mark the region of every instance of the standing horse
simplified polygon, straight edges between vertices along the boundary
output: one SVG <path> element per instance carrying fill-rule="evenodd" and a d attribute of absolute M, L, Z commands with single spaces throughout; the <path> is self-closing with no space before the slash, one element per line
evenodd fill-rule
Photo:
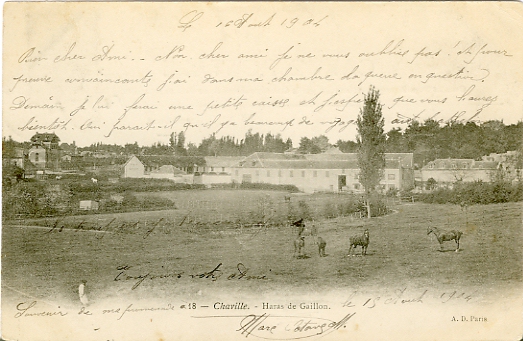
<path fill-rule="evenodd" d="M 363 235 L 358 235 L 350 237 L 350 245 L 349 252 L 348 256 L 352 255 L 352 250 L 354 249 L 355 250 L 357 246 L 361 246 L 362 248 L 362 256 L 365 255 L 369 244 L 370 238 L 368 229 L 365 229 Z"/>
<path fill-rule="evenodd" d="M 305 245 L 305 237 L 303 236 L 299 236 L 294 242 L 294 246 L 295 250 L 294 254 L 296 258 L 304 257 L 303 256 L 303 251 L 302 251 Z"/>
<path fill-rule="evenodd" d="M 440 250 L 443 251 L 443 242 L 445 241 L 449 241 L 453 240 L 456 242 L 457 246 L 456 250 L 454 251 L 458 252 L 459 250 L 459 242 L 461 237 L 463 233 L 462 232 L 457 230 L 445 231 L 440 231 L 438 228 L 434 227 L 429 227 L 427 230 L 427 236 L 431 233 L 433 233 L 436 237 L 440 245 Z"/>

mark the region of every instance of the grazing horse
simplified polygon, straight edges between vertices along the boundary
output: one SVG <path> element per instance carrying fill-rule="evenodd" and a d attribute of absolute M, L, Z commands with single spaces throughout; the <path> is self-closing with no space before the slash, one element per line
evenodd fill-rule
<path fill-rule="evenodd" d="M 369 243 L 369 232 L 366 228 L 363 234 L 364 235 L 358 235 L 350 237 L 350 245 L 348 257 L 352 254 L 353 247 L 355 250 L 357 246 L 362 246 L 362 255 L 366 255 L 367 248 Z"/>
<path fill-rule="evenodd" d="M 97 184 L 98 182 L 98 180 L 94 178 L 91 178 L 91 180 L 93 184 Z"/>
<path fill-rule="evenodd" d="M 294 251 L 294 256 L 297 258 L 303 257 L 303 253 L 302 249 L 304 248 L 305 244 L 305 237 L 303 236 L 301 236 L 295 240 L 294 243 L 295 253 Z"/>
<path fill-rule="evenodd" d="M 324 257 L 326 256 L 325 252 L 326 244 L 327 244 L 325 240 L 322 237 L 318 236 L 317 239 L 318 248 L 320 257 Z"/>
<path fill-rule="evenodd" d="M 454 251 L 458 252 L 459 248 L 459 241 L 463 233 L 462 232 L 457 230 L 445 231 L 440 231 L 438 228 L 434 227 L 429 227 L 427 230 L 427 236 L 431 233 L 433 233 L 436 237 L 440 245 L 440 249 L 442 252 L 443 248 L 443 242 L 445 241 L 449 241 L 453 240 L 456 242 L 457 246 L 456 250 Z"/>

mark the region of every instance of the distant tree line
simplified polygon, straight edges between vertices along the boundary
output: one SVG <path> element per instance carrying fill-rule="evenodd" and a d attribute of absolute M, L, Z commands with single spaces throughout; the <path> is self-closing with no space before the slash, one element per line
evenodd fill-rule
<path fill-rule="evenodd" d="M 408 152 L 414 154 L 414 162 L 421 167 L 428 162 L 438 158 L 466 158 L 479 160 L 482 156 L 492 153 L 503 153 L 510 150 L 522 150 L 523 125 L 521 121 L 516 124 L 506 125 L 501 121 L 490 121 L 479 124 L 473 122 L 463 123 L 449 123 L 442 126 L 436 121 L 430 119 L 421 123 L 413 120 L 404 130 L 397 128 L 392 129 L 386 133 L 385 152 Z M 186 136 L 184 132 L 173 133 L 168 141 L 160 141 L 148 146 L 140 146 L 137 142 L 120 145 L 98 142 L 86 147 L 78 147 L 74 144 L 61 143 L 62 151 L 71 153 L 84 151 L 95 152 L 103 151 L 120 155 L 164 155 L 187 156 L 246 156 L 256 152 L 268 152 L 281 153 L 293 148 L 293 143 L 291 139 L 283 139 L 280 135 L 253 133 L 250 129 L 243 138 L 228 136 L 218 137 L 214 134 L 202 140 L 199 144 L 191 143 L 186 143 Z M 332 147 L 337 147 L 343 152 L 357 153 L 358 149 L 358 143 L 351 140 L 339 140 L 331 144 L 325 134 L 314 137 L 302 137 L 296 149 L 297 153 L 310 154 L 321 153 Z M 3 158 L 14 157 L 14 147 L 28 149 L 30 146 L 29 142 L 17 142 L 5 136 L 2 140 L 2 152 Z"/>

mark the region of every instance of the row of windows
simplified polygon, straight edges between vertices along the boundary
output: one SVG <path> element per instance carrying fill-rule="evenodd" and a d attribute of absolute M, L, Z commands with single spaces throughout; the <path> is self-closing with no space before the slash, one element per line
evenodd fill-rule
<path fill-rule="evenodd" d="M 390 184 L 386 185 L 379 185 L 379 189 L 383 190 L 390 189 L 394 189 L 397 187 L 393 184 Z M 353 184 L 353 188 L 356 190 L 359 190 L 360 188 L 360 184 Z"/>
<path fill-rule="evenodd" d="M 388 180 L 394 180 L 396 179 L 395 174 L 388 174 Z M 290 170 L 288 174 L 290 178 L 295 176 L 295 174 L 294 170 Z M 306 171 L 302 170 L 301 173 L 296 172 L 297 174 L 301 174 L 301 177 L 305 177 Z M 314 170 L 312 174 L 313 177 L 318 177 L 318 171 Z M 278 177 L 282 177 L 283 175 L 283 171 L 279 169 L 278 173 Z M 329 171 L 325 171 L 324 175 L 326 176 L 324 177 L 330 177 L 330 173 Z M 260 176 L 260 172 L 261 171 L 257 170 L 255 172 L 255 176 L 259 177 Z M 266 176 L 269 177 L 271 176 L 271 172 L 272 171 L 268 170 L 266 172 Z M 359 177 L 359 175 L 358 174 L 354 174 L 354 178 L 356 181 Z M 239 171 L 235 169 L 235 175 L 237 176 L 239 175 Z"/>
<path fill-rule="evenodd" d="M 196 171 L 201 171 L 205 169 L 205 167 L 196 167 Z M 210 167 L 210 172 L 214 172 L 215 171 L 215 167 Z M 225 172 L 225 167 L 221 167 L 221 172 Z M 219 168 L 218 166 L 217 168 Z"/>
<path fill-rule="evenodd" d="M 469 168 L 469 164 L 467 163 L 463 163 L 461 166 L 462 169 L 467 169 Z M 431 163 L 427 165 L 429 169 L 433 169 L 435 168 L 435 164 L 434 163 Z M 453 169 L 457 169 L 458 167 L 459 166 L 455 163 L 451 163 L 451 168 Z"/>

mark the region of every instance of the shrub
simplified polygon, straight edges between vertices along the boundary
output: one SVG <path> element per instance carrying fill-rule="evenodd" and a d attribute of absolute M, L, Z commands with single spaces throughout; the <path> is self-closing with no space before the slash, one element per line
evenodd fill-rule
<path fill-rule="evenodd" d="M 389 188 L 389 189 L 386 194 L 387 197 L 396 197 L 398 195 L 399 191 L 397 188 Z"/>
<path fill-rule="evenodd" d="M 250 189 L 271 190 L 278 190 L 290 192 L 299 192 L 299 189 L 294 185 L 279 185 L 275 184 L 259 183 L 242 183 L 236 188 L 245 189 Z"/>
<path fill-rule="evenodd" d="M 125 193 L 123 196 L 123 199 L 121 205 L 124 208 L 135 208 L 139 206 L 139 202 L 138 200 L 134 195 L 129 193 Z"/>
<path fill-rule="evenodd" d="M 359 211 L 359 201 L 354 199 L 355 198 L 351 198 L 347 200 L 339 203 L 338 208 L 339 215 L 344 216 L 346 216 L 354 213 Z"/>
<path fill-rule="evenodd" d="M 301 217 L 306 220 L 311 220 L 313 217 L 309 206 L 304 200 L 300 200 L 298 203 L 298 210 L 300 217 Z"/>
<path fill-rule="evenodd" d="M 419 200 L 428 203 L 444 204 L 448 203 L 462 205 L 501 203 L 519 201 L 523 200 L 523 183 L 512 184 L 508 182 L 500 181 L 492 183 L 487 183 L 479 181 L 468 183 L 456 183 L 453 189 L 443 188 L 436 189 L 432 193 L 428 193 L 419 195 Z"/>
<path fill-rule="evenodd" d="M 157 196 L 146 196 L 140 201 L 139 206 L 145 209 L 156 209 L 175 208 L 176 206 L 174 202 L 172 200 L 165 198 Z"/>
<path fill-rule="evenodd" d="M 325 202 L 323 209 L 322 215 L 326 218 L 334 218 L 338 216 L 338 211 L 336 206 L 334 202 L 329 200 L 330 201 Z"/>
<path fill-rule="evenodd" d="M 436 188 L 437 185 L 437 181 L 433 178 L 429 178 L 427 181 L 426 185 L 426 189 L 428 190 L 432 190 Z"/>

